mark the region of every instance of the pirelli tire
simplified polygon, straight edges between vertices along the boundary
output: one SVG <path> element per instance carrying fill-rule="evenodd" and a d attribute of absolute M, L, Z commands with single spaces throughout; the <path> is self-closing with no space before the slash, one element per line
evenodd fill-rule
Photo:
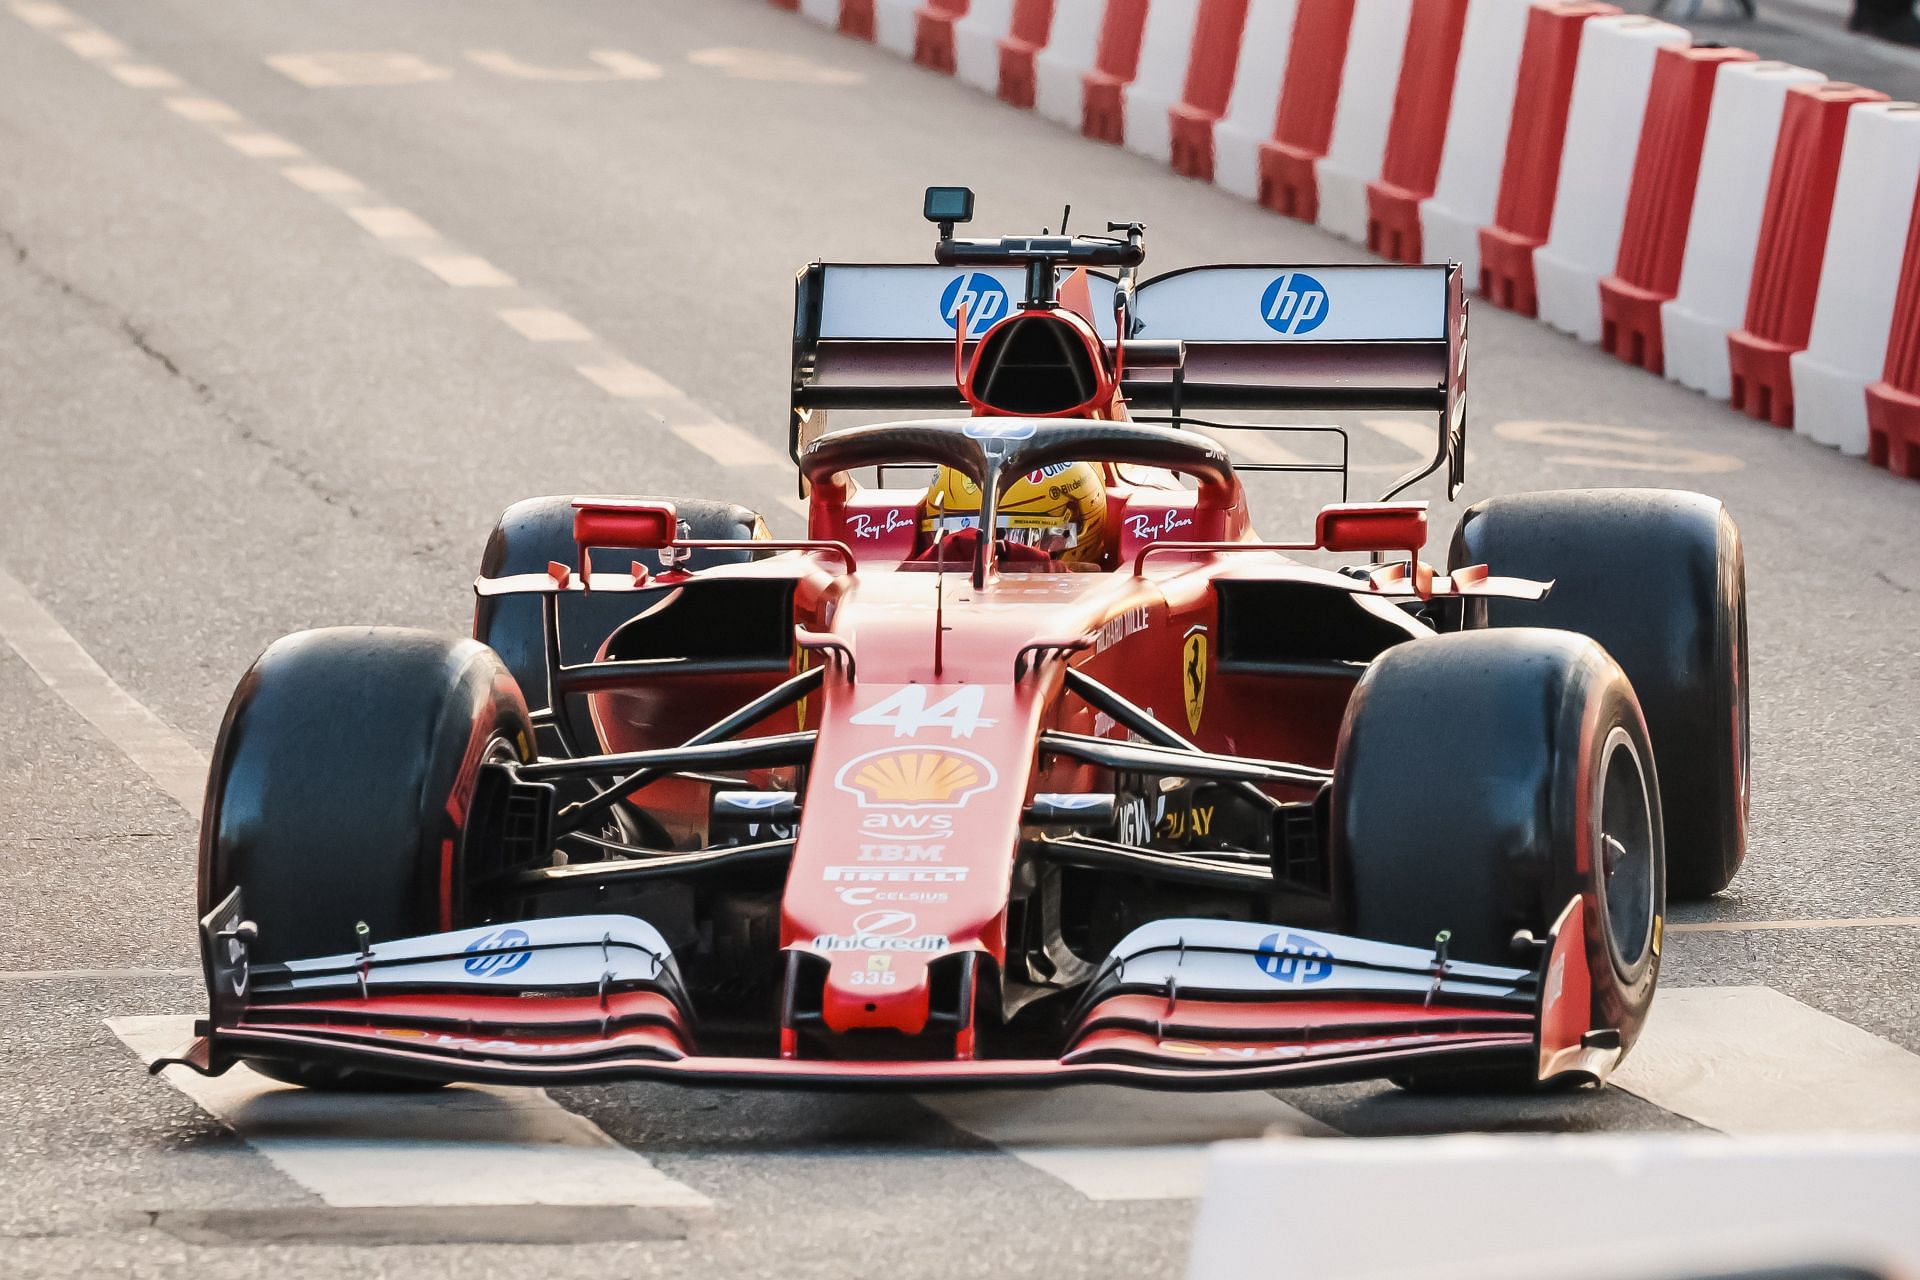
<path fill-rule="evenodd" d="M 1538 951 L 1515 938 L 1522 931 L 1542 940 L 1574 896 L 1585 902 L 1587 959 L 1593 976 L 1591 1027 L 1616 1031 L 1624 1050 L 1637 1038 L 1657 983 L 1665 888 L 1660 799 L 1645 722 L 1632 686 L 1618 665 L 1594 640 L 1566 631 L 1520 628 L 1463 632 L 1406 642 L 1377 657 L 1356 687 L 1343 724 L 1332 781 L 1330 830 L 1335 878 L 1355 936 L 1427 949 L 1446 931 L 1449 958 L 1524 968 L 1538 964 Z M 1448 1090 L 1508 1090 L 1533 1087 L 1536 1072 L 1519 1064 L 1491 1064 L 1403 1078 L 1399 1083 Z"/>
<path fill-rule="evenodd" d="M 201 834 L 198 895 L 202 915 L 239 887 L 247 916 L 259 929 L 249 957 L 257 964 L 352 951 L 363 922 L 372 941 L 434 933 L 473 922 L 477 908 L 464 893 L 468 836 L 479 824 L 471 804 L 482 765 L 490 762 L 533 758 L 533 729 L 519 687 L 495 653 L 475 641 L 404 628 L 341 627 L 296 633 L 272 644 L 251 666 L 232 697 L 215 747 Z M 407 1079 L 309 1063 L 261 1061 L 251 1065 L 275 1078 L 322 1089 L 421 1088 Z"/>
<path fill-rule="evenodd" d="M 486 543 L 480 571 L 483 578 L 545 572 L 551 562 L 574 566 L 579 554 L 573 537 L 575 496 L 548 496 L 517 501 L 502 514 Z M 533 705 L 547 705 L 545 642 L 539 600 L 531 596 L 483 597 L 476 603 L 474 637 L 498 653 Z M 614 630 L 654 602 L 649 595 L 584 593 L 566 596 L 560 603 L 559 620 L 563 663 L 574 664 L 591 661 Z M 691 540 L 751 542 L 769 537 L 762 517 L 751 509 L 721 501 L 674 499 L 685 537 Z M 592 553 L 595 572 L 627 574 L 636 559 L 654 573 L 662 567 L 658 552 L 603 549 Z M 582 750 L 593 750 L 586 698 L 575 695 L 560 709 L 562 725 Z M 692 549 L 686 568 L 694 570 L 751 559 L 751 549 Z M 628 501 L 668 501 L 638 497 Z"/>
<path fill-rule="evenodd" d="M 1748 648 L 1744 555 L 1739 529 L 1722 503 L 1703 494 L 1665 489 L 1593 489 L 1503 496 L 1476 504 L 1463 513 L 1448 556 L 1451 565 L 1486 564 L 1495 574 L 1552 580 L 1555 587 L 1543 601 L 1488 600 L 1487 621 L 1491 627 L 1553 627 L 1574 631 L 1599 641 L 1627 673 L 1644 707 L 1661 784 L 1670 889 L 1677 900 L 1703 899 L 1728 887 L 1744 859 L 1749 802 Z"/>

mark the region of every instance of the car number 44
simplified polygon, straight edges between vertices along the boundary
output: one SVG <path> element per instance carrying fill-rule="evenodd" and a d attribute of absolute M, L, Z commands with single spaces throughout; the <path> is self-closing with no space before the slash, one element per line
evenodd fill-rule
<path fill-rule="evenodd" d="M 866 726 L 891 726 L 895 737 L 915 737 L 926 728 L 945 728 L 953 738 L 970 738 L 976 730 L 992 727 L 997 721 L 982 714 L 986 691 L 984 686 L 964 686 L 930 705 L 927 686 L 906 684 L 872 706 L 850 717 L 851 723 Z"/>

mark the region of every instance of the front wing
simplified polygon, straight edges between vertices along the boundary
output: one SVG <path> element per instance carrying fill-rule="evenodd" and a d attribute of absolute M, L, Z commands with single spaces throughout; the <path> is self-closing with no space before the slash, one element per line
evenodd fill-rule
<path fill-rule="evenodd" d="M 644 1079 L 760 1086 L 920 1089 L 1106 1082 L 1165 1089 L 1219 1090 L 1399 1075 L 1461 1067 L 1501 1066 L 1551 1083 L 1602 1081 L 1620 1054 L 1617 1037 L 1591 1028 L 1583 903 L 1570 901 L 1530 970 L 1448 960 L 1443 938 L 1429 951 L 1280 926 L 1204 920 L 1162 920 L 1133 931 L 1110 955 L 1080 998 L 1058 1058 L 885 1060 L 718 1056 L 700 1053 L 693 1009 L 668 946 L 652 926 L 628 916 L 576 916 L 484 927 L 363 946 L 361 951 L 276 965 L 249 964 L 250 931 L 238 891 L 201 922 L 211 1009 L 192 1045 L 152 1069 L 178 1064 L 216 1075 L 245 1057 L 320 1063 L 437 1080 L 549 1085 Z"/>

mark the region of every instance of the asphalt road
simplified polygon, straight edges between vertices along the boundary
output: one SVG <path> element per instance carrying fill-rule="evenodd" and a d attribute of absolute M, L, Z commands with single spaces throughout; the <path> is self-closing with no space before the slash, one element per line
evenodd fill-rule
<path fill-rule="evenodd" d="M 797 530 L 783 458 L 792 272 L 809 259 L 923 261 L 932 238 L 917 209 L 929 182 L 973 184 L 984 230 L 1135 217 L 1149 224 L 1151 263 L 1355 261 L 1352 247 L 1065 132 L 753 0 L 473 0 L 458 7 L 373 0 L 69 0 L 0 9 L 0 609 L 18 631 L 28 597 L 175 741 L 205 752 L 235 680 L 268 640 L 307 625 L 379 621 L 464 631 L 481 541 L 500 508 L 526 494 L 578 491 L 726 496 L 761 506 L 776 529 Z M 105 1019 L 195 1013 L 191 792 L 160 787 L 73 704 L 97 684 L 42 678 L 12 646 L 0 653 L 0 1274 L 234 1275 L 1174 1275 L 1186 1254 L 1190 1199 L 1095 1197 L 1086 1178 L 1019 1157 L 1019 1099 L 958 1115 L 912 1100 L 619 1088 L 556 1091 L 556 1100 L 711 1206 L 583 1226 L 612 1240 L 560 1245 L 479 1242 L 545 1228 L 525 1211 L 430 1215 L 387 1248 L 273 1241 L 295 1221 L 324 1232 L 329 1201 L 140 1063 Z M 1700 1042 L 1705 1086 L 1473 1104 L 1408 1098 L 1383 1085 L 1302 1091 L 1275 1114 L 1349 1134 L 1693 1128 L 1872 1127 L 1848 1106 L 1903 1075 L 1920 1043 L 1920 880 L 1914 869 L 1920 706 L 1920 488 L 1767 427 L 1525 321 L 1482 307 L 1475 315 L 1469 498 L 1533 488 L 1637 483 L 1700 488 L 1727 501 L 1746 535 L 1751 606 L 1754 809 L 1749 863 L 1727 895 L 1674 913 L 1667 986 L 1774 991 L 1741 1037 Z M 1118 1142 L 1101 1160 L 1154 1173 L 1172 1145 L 1218 1136 L 1214 1119 L 1147 1096 L 1103 1103 L 1047 1132 L 1055 1146 Z M 1409 419 L 1360 423 L 1362 488 L 1406 465 Z M 1259 495 L 1268 531 L 1300 529 L 1321 492 L 1268 480 Z M 1827 1030 L 1892 1071 L 1858 1084 L 1810 1050 Z M 503 1164 L 496 1205 L 538 1200 Z M 196 1213 L 281 1210 L 208 1228 Z M 1763 1105 L 1767 1080 L 1800 1108 Z"/>

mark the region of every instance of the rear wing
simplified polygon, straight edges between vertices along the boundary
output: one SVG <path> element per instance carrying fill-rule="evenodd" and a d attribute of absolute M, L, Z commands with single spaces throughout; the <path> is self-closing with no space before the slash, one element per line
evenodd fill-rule
<path fill-rule="evenodd" d="M 1451 498 L 1464 480 L 1466 309 L 1458 265 L 1206 266 L 1156 276 L 1126 291 L 1110 276 L 1088 274 L 1095 328 L 1110 345 L 1116 341 L 1116 303 L 1127 303 L 1122 389 L 1134 410 L 1167 413 L 1176 423 L 1192 409 L 1431 412 L 1436 418 L 1436 453 L 1426 465 L 1395 482 L 1390 497 L 1445 465 Z M 954 378 L 958 316 L 967 316 L 968 338 L 975 340 L 1026 296 L 1021 268 L 815 263 L 798 273 L 791 392 L 790 449 L 797 463 L 802 445 L 824 432 L 826 410 L 961 410 L 967 407 Z"/>

